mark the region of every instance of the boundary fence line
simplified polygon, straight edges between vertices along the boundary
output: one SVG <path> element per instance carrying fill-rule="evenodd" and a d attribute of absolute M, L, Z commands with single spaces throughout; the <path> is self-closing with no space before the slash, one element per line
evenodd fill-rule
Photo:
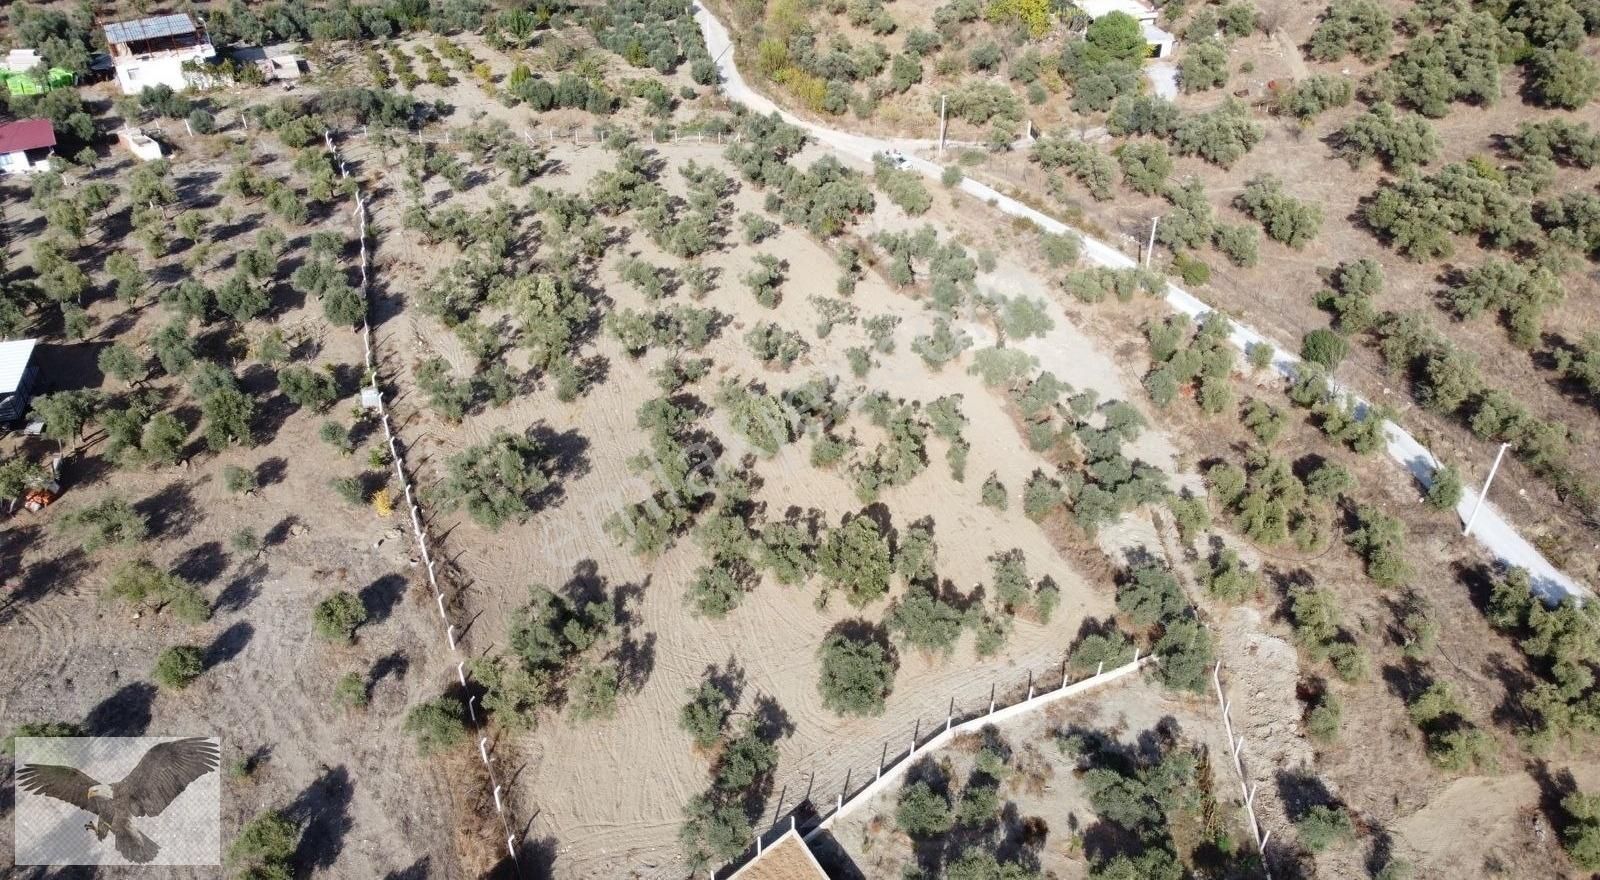
<path fill-rule="evenodd" d="M 1270 828 L 1264 832 L 1254 809 L 1254 799 L 1260 783 L 1248 783 L 1243 763 L 1244 735 L 1235 735 L 1231 719 L 1231 701 L 1227 696 L 1220 678 L 1222 663 L 1219 659 L 1213 668 L 1213 680 L 1234 770 L 1239 783 L 1243 805 L 1249 821 L 1249 825 L 1260 856 L 1262 871 L 1267 880 L 1272 880 L 1266 849 L 1273 832 Z"/>
<path fill-rule="evenodd" d="M 1036 709 L 1089 691 L 1122 678 L 1157 660 L 1153 653 L 1141 656 L 1135 648 L 1134 660 L 1108 671 L 1101 662 L 1095 674 L 1075 682 L 1068 682 L 1064 660 L 1061 684 L 1043 693 L 1036 693 L 1037 686 L 1030 670 L 1027 698 L 1008 706 L 997 706 L 993 687 L 987 710 L 958 723 L 953 700 L 945 724 L 924 738 L 918 717 L 911 732 L 909 749 L 889 759 L 885 742 L 885 758 L 875 767 L 873 778 L 854 791 L 850 791 L 852 770 L 847 767 L 842 789 L 835 797 L 834 808 L 820 815 L 815 825 L 800 833 L 802 840 L 807 843 L 857 807 L 869 801 L 906 773 L 917 758 L 945 746 L 958 735 L 1012 719 Z M 750 848 L 721 867 L 708 872 L 708 877 L 714 878 L 725 871 L 730 874 L 762 853 L 764 848 L 796 827 L 796 813 L 792 810 L 757 835 Z M 809 793 L 794 806 L 809 802 Z"/>
<path fill-rule="evenodd" d="M 363 299 L 362 333 L 367 377 L 372 384 L 363 384 L 362 395 L 372 392 L 396 476 L 403 490 L 414 539 L 419 550 L 445 631 L 445 636 L 451 658 L 456 660 L 457 677 L 466 699 L 469 723 L 476 737 L 480 757 L 488 777 L 495 808 L 506 836 L 506 846 L 516 877 L 522 877 L 516 835 L 513 831 L 502 787 L 489 755 L 489 739 L 476 712 L 476 695 L 471 693 L 465 661 L 460 659 L 461 643 L 457 638 L 458 629 L 446 608 L 446 596 L 440 585 L 435 558 L 430 551 L 430 542 L 410 476 L 407 472 L 403 450 L 391 417 L 378 376 L 378 360 L 372 340 L 370 286 L 371 265 L 368 244 L 368 215 L 367 202 L 358 182 L 351 176 L 346 163 L 335 145 L 331 130 L 324 129 L 324 138 L 327 149 L 337 165 L 341 178 L 350 183 L 355 205 L 352 214 L 357 226 L 359 246 L 360 291 Z"/>

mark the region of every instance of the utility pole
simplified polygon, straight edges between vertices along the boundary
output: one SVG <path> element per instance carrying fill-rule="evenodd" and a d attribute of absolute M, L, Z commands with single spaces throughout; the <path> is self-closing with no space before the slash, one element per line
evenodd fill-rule
<path fill-rule="evenodd" d="M 1152 218 L 1150 231 L 1147 244 L 1143 264 L 1147 269 L 1153 258 L 1153 250 L 1155 243 L 1155 238 L 1160 217 L 1158 216 Z"/>
<path fill-rule="evenodd" d="M 1480 511 L 1485 498 L 1503 457 L 1510 444 L 1502 442 L 1495 458 L 1490 471 L 1463 529 L 1463 536 L 1468 535 Z"/>
<path fill-rule="evenodd" d="M 941 160 L 943 159 L 946 135 L 946 95 L 941 93 L 940 100 L 939 152 L 939 156 Z"/>

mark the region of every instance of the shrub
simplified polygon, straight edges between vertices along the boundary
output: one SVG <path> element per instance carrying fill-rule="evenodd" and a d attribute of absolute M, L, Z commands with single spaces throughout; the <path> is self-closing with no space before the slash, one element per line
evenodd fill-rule
<path fill-rule="evenodd" d="M 1229 548 L 1224 548 L 1213 555 L 1211 559 L 1197 564 L 1197 577 L 1213 597 L 1235 604 L 1260 594 L 1261 584 L 1259 573 L 1248 570 L 1239 558 L 1237 552 Z"/>
<path fill-rule="evenodd" d="M 1178 123 L 1173 137 L 1175 146 L 1180 155 L 1195 155 L 1224 168 L 1230 167 L 1258 144 L 1264 136 L 1264 128 L 1252 119 L 1247 108 L 1231 98 L 1213 110 L 1192 115 Z"/>
<path fill-rule="evenodd" d="M 1600 90 L 1600 71 L 1588 57 L 1570 49 L 1542 49 L 1533 52 L 1528 61 L 1530 89 L 1542 105 L 1572 110 L 1579 109 L 1591 101 Z"/>
<path fill-rule="evenodd" d="M 1023 497 L 1023 508 L 1026 516 L 1036 522 L 1041 521 L 1065 502 L 1065 496 L 1060 487 L 1055 481 L 1041 471 L 1034 471 L 1024 488 Z"/>
<path fill-rule="evenodd" d="M 363 675 L 355 672 L 347 672 L 334 685 L 333 698 L 336 704 L 348 708 L 365 708 L 370 700 L 367 683 Z"/>
<path fill-rule="evenodd" d="M 1008 494 L 1004 485 L 998 479 L 997 474 L 991 473 L 982 486 L 980 492 L 980 500 L 983 505 L 998 510 L 1005 510 L 1008 505 Z"/>
<path fill-rule="evenodd" d="M 1308 55 L 1319 61 L 1337 61 L 1351 53 L 1369 64 L 1387 56 L 1393 36 L 1392 15 L 1379 0 L 1335 0 L 1325 11 L 1307 44 Z"/>
<path fill-rule="evenodd" d="M 887 593 L 893 566 L 888 542 L 871 519 L 865 516 L 857 516 L 829 533 L 818 553 L 818 570 L 835 586 L 845 590 L 847 600 L 857 607 L 862 607 Z"/>
<path fill-rule="evenodd" d="M 1444 511 L 1453 510 L 1459 502 L 1463 493 L 1463 487 L 1459 470 L 1452 465 L 1441 465 L 1434 470 L 1426 495 L 1426 503 L 1435 510 Z"/>
<path fill-rule="evenodd" d="M 149 530 L 147 518 L 136 511 L 130 503 L 118 496 L 109 496 L 83 508 L 63 515 L 60 521 L 70 529 L 85 533 L 81 544 L 85 551 L 91 553 L 113 544 L 130 545 L 137 544 L 147 536 Z"/>
<path fill-rule="evenodd" d="M 426 757 L 454 747 L 466 740 L 467 732 L 460 700 L 442 696 L 414 705 L 408 710 L 402 726 L 404 731 L 416 740 L 421 754 Z"/>
<path fill-rule="evenodd" d="M 1314 852 L 1320 852 L 1332 845 L 1352 837 L 1354 833 L 1354 828 L 1347 811 L 1342 807 L 1322 805 L 1312 807 L 1294 822 L 1298 837 L 1301 843 Z"/>
<path fill-rule="evenodd" d="M 695 745 L 703 749 L 710 749 L 720 740 L 723 729 L 733 709 L 732 701 L 726 692 L 714 682 L 707 680 L 686 692 L 690 700 L 679 710 L 679 726 L 691 735 Z"/>
<path fill-rule="evenodd" d="M 1182 614 L 1189 607 L 1176 578 L 1162 566 L 1148 562 L 1133 569 L 1116 592 L 1116 607 L 1137 627 L 1148 628 Z"/>
<path fill-rule="evenodd" d="M 498 430 L 483 444 L 477 445 L 449 458 L 446 464 L 447 474 L 439 489 L 439 503 L 447 508 L 463 506 L 475 521 L 496 530 L 510 520 L 522 521 L 532 510 L 534 497 L 548 486 L 546 452 L 540 444 L 531 438 Z"/>
<path fill-rule="evenodd" d="M 1217 224 L 1214 228 L 1213 241 L 1216 246 L 1234 265 L 1247 268 L 1256 265 L 1258 258 L 1258 236 L 1255 230 L 1246 225 L 1237 225 Z"/>
<path fill-rule="evenodd" d="M 1571 820 L 1562 833 L 1562 843 L 1572 861 L 1582 869 L 1588 871 L 1600 870 L 1600 795 L 1572 792 L 1560 802 Z"/>
<path fill-rule="evenodd" d="M 1179 83 L 1186 94 L 1225 86 L 1228 76 L 1228 64 L 1227 51 L 1220 41 L 1214 38 L 1208 38 L 1190 44 L 1179 63 Z"/>
<path fill-rule="evenodd" d="M 1346 539 L 1351 548 L 1365 559 L 1367 574 L 1381 587 L 1394 587 L 1402 585 L 1413 573 L 1404 559 L 1404 526 L 1400 520 L 1390 517 L 1373 507 L 1363 506 L 1357 510 L 1357 526 L 1348 534 Z"/>
<path fill-rule="evenodd" d="M 1309 332 L 1303 338 L 1301 352 L 1302 359 L 1318 364 L 1330 371 L 1336 368 L 1349 353 L 1349 344 L 1344 336 L 1334 331 L 1320 328 Z"/>
<path fill-rule="evenodd" d="M 1330 109 L 1348 105 L 1354 97 L 1354 87 L 1346 77 L 1317 74 L 1305 79 L 1278 96 L 1277 112 L 1292 115 L 1305 122 Z"/>
<path fill-rule="evenodd" d="M 291 859 L 296 851 L 301 834 L 301 827 L 276 811 L 269 811 L 254 818 L 242 828 L 229 850 L 228 862 L 231 867 L 242 872 L 241 876 L 269 880 L 292 877 Z"/>
<path fill-rule="evenodd" d="M 360 599 L 355 594 L 341 590 L 318 603 L 313 612 L 313 629 L 317 636 L 327 641 L 340 642 L 353 642 L 355 630 L 368 620 L 368 614 Z"/>
<path fill-rule="evenodd" d="M 838 714 L 861 715 L 882 714 L 886 698 L 892 688 L 896 667 L 894 660 L 881 644 L 868 638 L 854 637 L 841 633 L 834 633 L 826 638 L 820 647 L 821 675 L 818 684 L 824 706 Z"/>
<path fill-rule="evenodd" d="M 1123 145 L 1114 151 L 1122 171 L 1124 184 L 1143 194 L 1152 195 L 1162 192 L 1173 169 L 1173 163 L 1165 144 L 1155 141 L 1135 141 Z"/>
<path fill-rule="evenodd" d="M 1236 200 L 1237 206 L 1261 224 L 1269 237 L 1299 250 L 1316 237 L 1320 227 L 1321 211 L 1317 206 L 1296 200 L 1283 192 L 1281 183 L 1269 174 L 1251 179 Z"/>
<path fill-rule="evenodd" d="M 1342 704 L 1332 692 L 1324 691 L 1319 697 L 1307 715 L 1306 723 L 1308 732 L 1313 738 L 1322 743 L 1331 743 L 1337 738 L 1341 722 L 1342 712 Z"/>
<path fill-rule="evenodd" d="M 179 645 L 166 648 L 158 655 L 152 674 L 157 683 L 163 687 L 176 690 L 186 688 L 204 672 L 203 654 L 199 647 L 191 645 Z"/>
<path fill-rule="evenodd" d="M 1340 155 L 1354 168 L 1359 168 L 1369 159 L 1376 157 L 1391 170 L 1403 173 L 1417 165 L 1432 163 L 1440 153 L 1441 143 L 1433 128 L 1426 119 L 1414 114 L 1399 114 L 1391 104 L 1378 103 L 1362 114 L 1351 119 L 1335 133 L 1334 142 Z"/>
<path fill-rule="evenodd" d="M 916 838 L 934 837 L 948 832 L 955 823 L 948 795 L 935 791 L 926 781 L 918 781 L 902 786 L 898 795 L 895 813 L 895 823 L 899 829 Z"/>

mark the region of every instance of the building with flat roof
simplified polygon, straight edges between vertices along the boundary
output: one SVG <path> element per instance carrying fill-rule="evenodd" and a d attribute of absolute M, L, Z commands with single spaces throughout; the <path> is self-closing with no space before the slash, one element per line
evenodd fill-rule
<path fill-rule="evenodd" d="M 47 119 L 28 119 L 0 125 L 0 172 L 11 174 L 29 173 L 47 170 L 56 142 L 51 122 Z"/>
<path fill-rule="evenodd" d="M 147 87 L 165 85 L 175 90 L 185 89 L 190 83 L 183 67 L 186 62 L 213 60 L 216 52 L 204 30 L 187 14 L 178 13 L 107 24 L 104 32 L 116 78 L 124 94 L 137 94 Z"/>

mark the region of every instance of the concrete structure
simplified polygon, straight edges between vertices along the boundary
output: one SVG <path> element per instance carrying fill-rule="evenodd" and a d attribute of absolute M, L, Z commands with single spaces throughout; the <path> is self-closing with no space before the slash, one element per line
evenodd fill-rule
<path fill-rule="evenodd" d="M 1131 16 L 1139 22 L 1145 41 L 1152 47 L 1152 56 L 1156 58 L 1166 58 L 1172 53 L 1177 38 L 1157 25 L 1158 11 L 1141 0 L 1076 0 L 1076 5 L 1093 20 L 1114 12 L 1122 12 Z"/>
<path fill-rule="evenodd" d="M 37 343 L 35 339 L 0 342 L 0 423 L 11 422 L 21 418 L 27 411 L 33 381 L 36 375 L 36 368 L 31 362 L 32 354 Z"/>
<path fill-rule="evenodd" d="M 124 128 L 118 130 L 116 134 L 119 144 L 126 148 L 137 158 L 143 161 L 152 161 L 162 158 L 163 152 L 159 143 L 145 134 L 141 130 L 133 128 Z"/>
<path fill-rule="evenodd" d="M 47 170 L 56 140 L 51 123 L 48 119 L 29 119 L 0 125 L 0 171 L 9 174 L 30 173 Z"/>
<path fill-rule="evenodd" d="M 124 94 L 137 94 L 147 87 L 165 85 L 175 90 L 181 90 L 191 85 L 183 67 L 187 62 L 207 62 L 215 58 L 216 53 L 204 31 L 186 14 L 172 14 L 106 25 L 104 30 L 117 81 Z"/>
<path fill-rule="evenodd" d="M 263 47 L 240 47 L 227 50 L 228 57 L 241 64 L 249 64 L 259 68 L 266 82 L 299 80 L 307 71 L 307 65 L 298 47 L 289 43 Z"/>

